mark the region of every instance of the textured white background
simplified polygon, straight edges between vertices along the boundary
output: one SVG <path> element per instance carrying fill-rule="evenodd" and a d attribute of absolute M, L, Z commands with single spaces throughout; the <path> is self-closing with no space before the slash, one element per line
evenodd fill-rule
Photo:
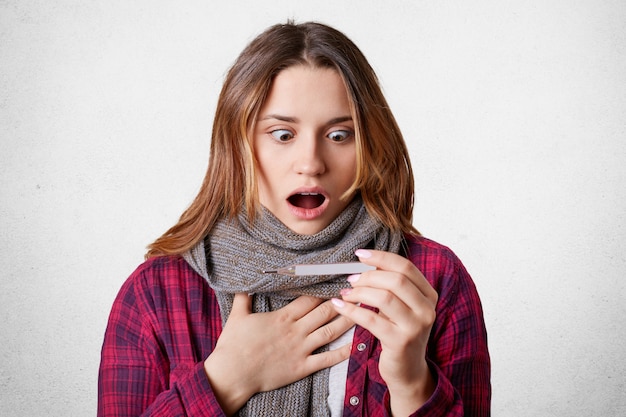
<path fill-rule="evenodd" d="M 246 43 L 268 25 L 289 19 L 322 21 L 340 28 L 360 46 L 376 69 L 410 147 L 417 179 L 416 225 L 426 235 L 453 248 L 471 271 L 483 300 L 493 365 L 493 415 L 498 416 L 622 416 L 626 414 L 626 320 L 626 4 L 622 1 L 565 0 L 423 1 L 197 1 L 111 0 L 103 1 L 0 0 L 0 416 L 94 416 L 99 352 L 110 306 L 121 283 L 142 260 L 145 245 L 173 224 L 197 191 L 206 167 L 212 114 L 224 73 Z"/>

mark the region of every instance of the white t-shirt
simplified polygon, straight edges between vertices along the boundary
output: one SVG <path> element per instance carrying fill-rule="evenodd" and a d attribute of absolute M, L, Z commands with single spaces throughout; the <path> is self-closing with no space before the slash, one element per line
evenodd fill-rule
<path fill-rule="evenodd" d="M 332 417 L 341 417 L 343 413 L 343 408 L 349 359 L 347 359 L 330 368 L 328 405 Z M 337 339 L 329 344 L 329 350 L 333 350 L 351 342 L 354 335 L 355 328 L 354 326 Z"/>

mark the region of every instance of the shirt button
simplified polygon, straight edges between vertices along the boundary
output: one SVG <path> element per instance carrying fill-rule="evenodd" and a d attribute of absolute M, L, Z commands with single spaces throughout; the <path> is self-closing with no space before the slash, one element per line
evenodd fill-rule
<path fill-rule="evenodd" d="M 359 404 L 359 398 L 356 396 L 352 396 L 349 401 L 351 405 L 355 406 Z"/>
<path fill-rule="evenodd" d="M 366 344 L 364 343 L 359 343 L 357 346 L 357 350 L 361 352 L 365 350 L 366 348 Z"/>

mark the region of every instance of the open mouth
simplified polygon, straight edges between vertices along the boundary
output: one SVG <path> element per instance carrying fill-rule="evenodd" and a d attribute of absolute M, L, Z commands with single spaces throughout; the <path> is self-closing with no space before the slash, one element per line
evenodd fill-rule
<path fill-rule="evenodd" d="M 307 209 L 312 209 L 320 207 L 327 198 L 323 195 L 318 193 L 298 193 L 291 195 L 288 199 L 289 203 L 296 207 Z"/>

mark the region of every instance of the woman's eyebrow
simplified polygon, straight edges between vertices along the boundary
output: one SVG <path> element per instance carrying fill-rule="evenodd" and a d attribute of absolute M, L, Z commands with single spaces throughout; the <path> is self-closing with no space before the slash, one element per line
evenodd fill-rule
<path fill-rule="evenodd" d="M 331 119 L 328 123 L 328 125 L 329 125 L 346 122 L 347 121 L 353 121 L 352 116 L 341 116 L 343 117 L 339 117 Z"/>
<path fill-rule="evenodd" d="M 288 116 L 285 116 L 277 114 L 270 114 L 265 116 L 260 120 L 268 120 L 273 119 L 285 122 L 296 123 L 300 122 L 297 118 Z"/>
<path fill-rule="evenodd" d="M 295 117 L 287 116 L 276 114 L 269 114 L 265 116 L 260 120 L 268 120 L 273 119 L 285 122 L 292 123 L 298 123 L 299 119 Z M 337 117 L 329 120 L 326 124 L 331 125 L 348 121 L 352 121 L 352 116 L 340 116 L 342 117 Z"/>

